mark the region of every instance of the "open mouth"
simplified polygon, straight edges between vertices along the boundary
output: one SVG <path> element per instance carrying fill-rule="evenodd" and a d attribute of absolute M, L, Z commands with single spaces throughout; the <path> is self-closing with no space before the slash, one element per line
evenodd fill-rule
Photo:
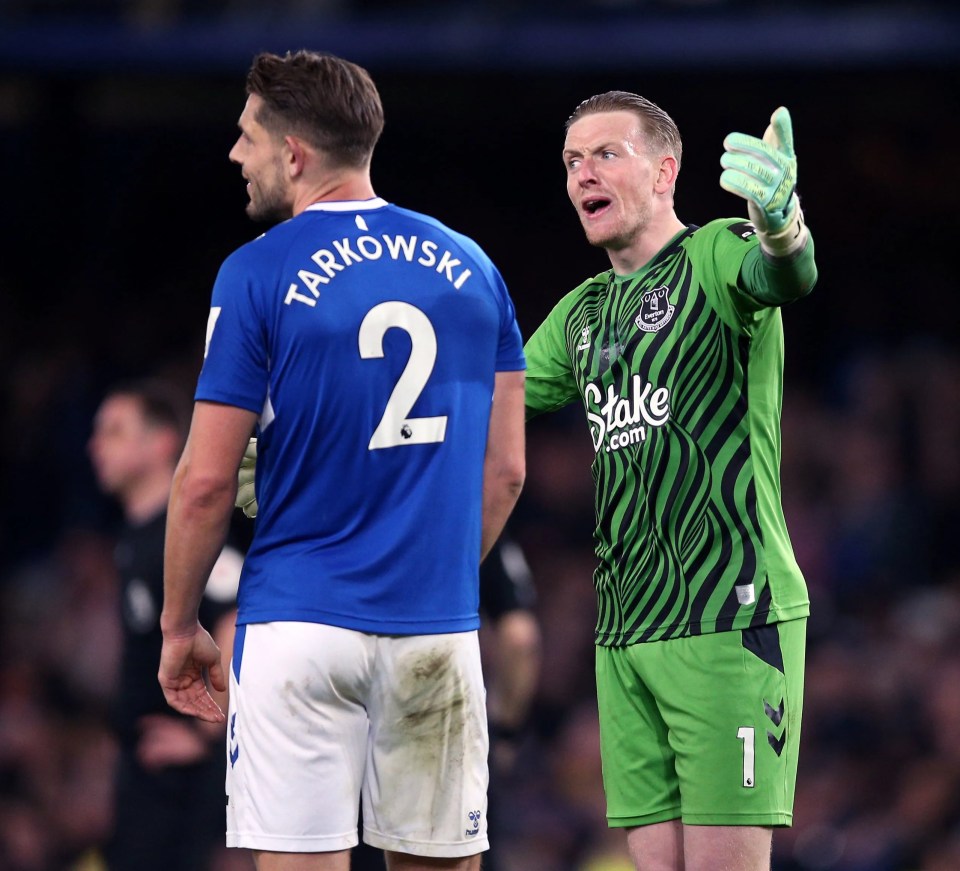
<path fill-rule="evenodd" d="M 592 197 L 582 201 L 582 208 L 588 215 L 593 216 L 598 214 L 610 206 L 611 201 L 607 198 L 603 197 Z"/>

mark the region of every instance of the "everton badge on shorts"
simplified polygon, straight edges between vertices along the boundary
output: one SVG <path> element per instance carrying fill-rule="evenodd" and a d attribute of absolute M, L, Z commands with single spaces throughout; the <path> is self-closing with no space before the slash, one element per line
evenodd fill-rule
<path fill-rule="evenodd" d="M 671 320 L 676 307 L 668 301 L 668 287 L 660 286 L 644 293 L 641 300 L 641 309 L 635 320 L 637 327 L 646 332 L 657 332 L 665 326 Z"/>

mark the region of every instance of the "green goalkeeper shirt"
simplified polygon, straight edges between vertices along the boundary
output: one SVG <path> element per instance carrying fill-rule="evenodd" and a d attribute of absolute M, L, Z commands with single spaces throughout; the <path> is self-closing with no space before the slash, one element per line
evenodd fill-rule
<path fill-rule="evenodd" d="M 617 646 L 755 626 L 806 616 L 810 608 L 805 583 L 793 553 L 782 512 L 779 481 L 783 338 L 780 311 L 738 286 L 744 259 L 758 245 L 752 226 L 739 219 L 723 219 L 679 233 L 647 266 L 625 277 L 607 271 L 585 282 L 563 298 L 527 342 L 526 404 L 528 418 L 582 400 L 595 453 L 592 469 L 596 492 L 596 552 L 599 562 L 594 578 L 598 598 L 597 645 Z"/>

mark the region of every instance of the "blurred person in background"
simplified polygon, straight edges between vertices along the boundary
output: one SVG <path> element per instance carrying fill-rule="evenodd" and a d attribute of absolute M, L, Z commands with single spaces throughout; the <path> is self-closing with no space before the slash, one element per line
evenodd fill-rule
<path fill-rule="evenodd" d="M 527 342 L 528 370 L 526 401 L 528 418 L 582 400 L 595 452 L 597 589 L 596 674 L 608 824 L 625 828 L 633 863 L 643 871 L 765 871 L 770 867 L 772 826 L 791 825 L 800 730 L 808 594 L 790 545 L 780 501 L 779 472 L 783 337 L 779 306 L 808 294 L 817 278 L 812 241 L 798 205 L 791 115 L 777 108 L 763 139 L 736 133 L 726 137 L 721 186 L 746 199 L 751 222 L 724 218 L 699 227 L 680 222 L 673 205 L 682 147 L 676 124 L 661 108 L 636 94 L 613 90 L 582 102 L 567 121 L 563 153 L 568 193 L 590 243 L 606 250 L 612 267 L 566 295 Z"/>
<path fill-rule="evenodd" d="M 160 621 L 163 591 L 164 549 L 167 505 L 174 473 L 185 439 L 189 406 L 176 388 L 162 381 L 146 380 L 120 384 L 110 390 L 97 411 L 88 450 L 101 488 L 121 503 L 124 521 L 115 552 L 120 581 L 123 644 L 119 685 L 112 718 L 120 749 L 116 783 L 114 832 L 103 853 L 109 871 L 207 871 L 217 854 L 225 851 L 223 794 L 226 758 L 225 728 L 222 724 L 202 722 L 169 709 L 156 677 L 162 644 Z M 236 610 L 236 593 L 243 555 L 231 546 L 223 548 L 205 586 L 200 606 L 202 619 L 213 628 L 222 650 L 231 650 Z"/>

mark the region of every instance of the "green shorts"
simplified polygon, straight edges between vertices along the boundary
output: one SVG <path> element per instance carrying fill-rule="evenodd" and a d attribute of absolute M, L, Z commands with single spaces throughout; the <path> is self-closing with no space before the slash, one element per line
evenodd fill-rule
<path fill-rule="evenodd" d="M 603 775 L 610 827 L 643 825 L 674 819 L 697 825 L 738 825 L 789 826 L 792 820 L 802 708 L 806 617 L 750 630 L 735 630 L 686 638 L 637 644 L 623 648 L 596 648 L 596 667 Z"/>

